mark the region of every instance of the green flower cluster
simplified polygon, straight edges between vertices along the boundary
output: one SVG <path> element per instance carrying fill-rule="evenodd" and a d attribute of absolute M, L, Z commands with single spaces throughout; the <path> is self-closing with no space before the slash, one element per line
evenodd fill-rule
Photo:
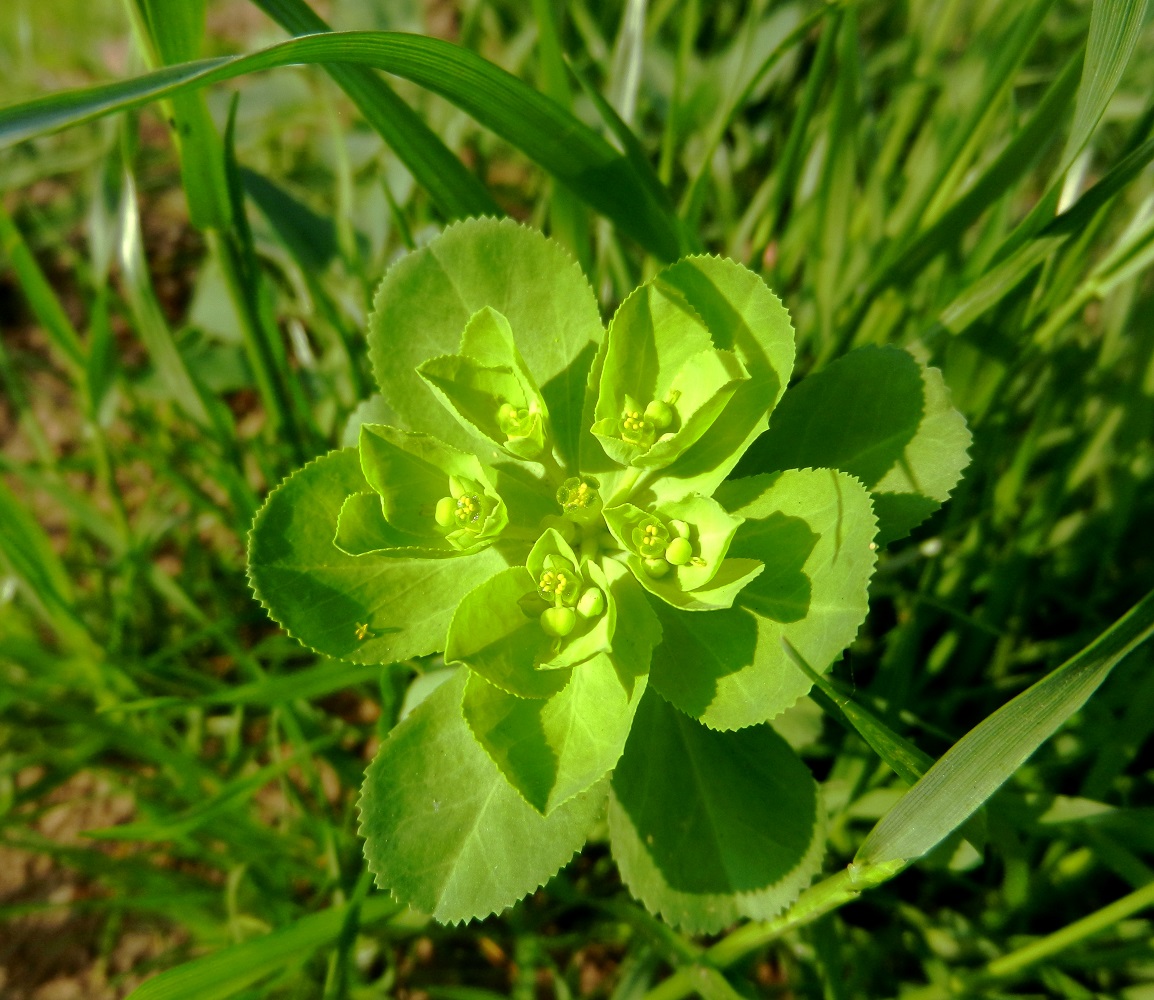
<path fill-rule="evenodd" d="M 652 910 L 686 927 L 711 931 L 741 916 L 767 917 L 788 903 L 821 866 L 821 813 L 809 771 L 767 723 L 804 696 L 811 683 L 790 656 L 823 671 L 853 638 L 866 612 L 877 524 L 866 471 L 824 458 L 818 434 L 806 469 L 774 457 L 794 446 L 765 433 L 793 369 L 793 331 L 784 307 L 757 276 L 732 261 L 687 257 L 629 294 L 605 331 L 585 279 L 554 243 L 511 223 L 478 219 L 458 225 L 390 270 L 379 291 L 369 340 L 381 394 L 360 416 L 356 450 L 337 451 L 299 472 L 271 495 L 255 526 L 249 557 L 254 587 L 275 617 L 315 649 L 364 662 L 389 662 L 442 651 L 446 669 L 427 675 L 423 698 L 389 735 L 368 772 L 361 804 L 367 858 L 382 887 L 442 920 L 459 920 L 500 910 L 543 882 L 578 849 L 608 807 L 610 844 L 627 884 Z M 905 443 L 875 420 L 877 434 L 899 448 L 882 471 L 898 517 L 926 498 L 892 477 L 918 441 L 916 422 Z M 935 394 L 933 376 L 901 351 L 883 364 L 911 366 L 921 395 L 918 413 L 953 413 Z M 860 450 L 877 460 L 879 445 L 870 439 Z"/>

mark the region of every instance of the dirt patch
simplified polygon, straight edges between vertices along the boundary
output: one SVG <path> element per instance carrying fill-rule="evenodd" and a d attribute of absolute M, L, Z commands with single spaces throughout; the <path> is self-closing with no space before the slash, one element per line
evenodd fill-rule
<path fill-rule="evenodd" d="M 104 903 L 108 894 L 94 881 L 48 855 L 8 844 L 0 844 L 0 911 L 14 914 L 0 924 L 0 995 L 7 1000 L 117 1000 L 140 985 L 157 957 L 170 951 L 184 939 L 166 928 L 119 920 Z M 126 822 L 136 814 L 133 800 L 90 771 L 75 775 L 26 809 L 39 815 L 26 826 L 32 838 L 48 840 L 57 848 L 72 848 L 114 855 L 125 845 L 96 845 L 83 835 L 84 831 Z M 18 777 L 17 786 L 28 788 L 43 778 L 38 769 L 28 769 Z"/>

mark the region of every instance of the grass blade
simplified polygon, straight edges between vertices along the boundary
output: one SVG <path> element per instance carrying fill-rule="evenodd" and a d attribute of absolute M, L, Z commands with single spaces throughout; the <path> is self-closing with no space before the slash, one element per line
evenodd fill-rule
<path fill-rule="evenodd" d="M 1086 146 L 1115 91 L 1136 44 L 1144 19 L 1147 0 L 1096 0 L 1092 11 L 1084 66 L 1075 107 L 1075 120 L 1062 157 L 1045 193 L 1026 217 L 1009 236 L 999 253 L 999 259 L 1016 249 L 1047 222 L 1047 218 L 1058 207 L 1061 189 L 1066 174 Z"/>
<path fill-rule="evenodd" d="M 1085 703 L 1120 660 L 1154 634 L 1154 591 L 1082 651 L 984 720 L 954 745 L 873 829 L 857 853 L 854 864 L 866 867 L 908 862 L 925 854 L 984 804 L 1027 758 Z"/>
<path fill-rule="evenodd" d="M 66 362 L 75 371 L 83 370 L 85 362 L 85 352 L 80 338 L 39 265 L 32 254 L 22 234 L 0 199 L 0 251 L 9 261 L 35 315 Z"/>
<path fill-rule="evenodd" d="M 1088 142 L 1116 89 L 1136 44 L 1144 22 L 1147 0 L 1096 0 L 1092 9 L 1084 68 L 1076 103 L 1073 126 L 1057 172 L 1060 179 Z"/>
<path fill-rule="evenodd" d="M 263 978 L 332 944 L 342 932 L 350 903 L 302 918 L 290 926 L 180 966 L 144 983 L 130 995 L 130 1000 L 224 1000 Z M 400 907 L 388 897 L 376 896 L 364 901 L 360 922 L 366 926 L 391 917 Z"/>
<path fill-rule="evenodd" d="M 838 691 L 828 679 L 815 671 L 787 638 L 783 638 L 783 644 L 789 657 L 811 680 L 820 693 L 896 774 L 909 785 L 916 783 L 934 764 L 934 759 L 907 740 L 894 732 L 872 713 Z"/>
<path fill-rule="evenodd" d="M 384 80 L 368 68 L 333 63 L 323 68 L 354 102 L 369 124 L 395 153 L 429 195 L 438 209 L 449 221 L 470 216 L 503 214 L 481 181 L 469 171 L 414 110 L 409 107 Z M 297 36 L 331 31 L 329 25 L 302 0 L 252 0 L 256 5 L 289 32 Z"/>
<path fill-rule="evenodd" d="M 678 227 L 629 162 L 594 131 L 539 92 L 474 53 L 438 39 L 388 32 L 336 32 L 294 39 L 245 56 L 209 59 L 164 68 L 127 81 L 62 93 L 0 110 L 0 147 L 251 72 L 292 64 L 342 62 L 374 66 L 408 79 L 446 98 L 529 156 L 653 254 L 662 259 L 675 260 L 680 254 Z"/>
<path fill-rule="evenodd" d="M 1154 139 L 1144 142 L 1127 155 L 1069 209 L 1058 217 L 1031 241 L 1022 246 L 970 286 L 943 310 L 939 320 L 945 328 L 954 333 L 961 333 L 1008 294 L 1052 253 L 1083 231 L 1097 212 L 1106 207 L 1154 158 Z"/>
<path fill-rule="evenodd" d="M 192 222 L 197 228 L 224 227 L 230 222 L 230 206 L 220 138 L 203 95 L 191 92 L 175 95 L 171 102 L 171 127 L 173 138 L 179 149 L 182 181 Z M 197 58 L 200 54 L 205 24 L 206 0 L 190 0 L 177 4 L 156 0 L 135 0 L 124 6 L 138 9 L 143 20 L 139 32 L 153 64 L 174 64 Z"/>
<path fill-rule="evenodd" d="M 537 24 L 539 71 L 543 92 L 567 110 L 572 111 L 572 99 L 553 0 L 533 0 L 534 17 Z M 562 242 L 576 257 L 586 274 L 592 274 L 593 263 L 589 221 L 584 208 L 574 194 L 562 185 L 554 184 L 550 195 L 549 208 L 552 234 Z"/>
<path fill-rule="evenodd" d="M 1057 136 L 1065 107 L 1074 93 L 1078 77 L 1078 64 L 1076 56 L 1068 64 L 1048 90 L 1029 119 L 975 183 L 937 219 L 916 236 L 877 283 L 878 287 L 912 276 L 938 253 L 954 245 L 974 221 L 1027 172 Z"/>

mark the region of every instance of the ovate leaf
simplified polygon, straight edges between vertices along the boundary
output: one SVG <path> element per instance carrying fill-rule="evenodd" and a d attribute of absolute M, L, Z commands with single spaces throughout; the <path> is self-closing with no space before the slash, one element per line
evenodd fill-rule
<path fill-rule="evenodd" d="M 920 365 L 908 352 L 894 347 L 867 347 L 851 352 L 790 389 L 773 415 L 770 429 L 750 449 L 737 470 L 741 475 L 795 468 L 820 467 L 838 468 L 860 480 L 874 495 L 874 509 L 879 522 L 878 543 L 882 545 L 904 536 L 946 500 L 967 464 L 971 436 L 960 413 L 954 409 L 940 371 Z"/>
<path fill-rule="evenodd" d="M 477 451 L 477 442 L 440 403 L 415 369 L 430 358 L 457 353 L 466 324 L 484 307 L 490 307 L 506 318 L 530 374 L 544 397 L 562 455 L 574 459 L 586 374 L 604 330 L 594 294 L 578 265 L 543 234 L 507 220 L 473 219 L 451 226 L 428 246 L 407 255 L 389 270 L 378 289 L 369 331 L 370 353 L 377 381 L 387 401 L 410 427 L 426 431 L 465 450 Z M 481 460 L 492 461 L 499 452 L 495 449 Z"/>
<path fill-rule="evenodd" d="M 867 587 L 877 558 L 870 546 L 876 526 L 867 491 L 856 480 L 830 469 L 792 471 L 726 482 L 716 496 L 730 511 L 745 518 L 730 547 L 729 556 L 763 561 L 765 569 L 739 592 L 731 609 L 695 615 L 655 604 L 665 638 L 655 653 L 650 684 L 681 710 L 716 729 L 737 729 L 772 719 L 809 691 L 812 683 L 788 657 L 781 640 L 786 637 L 816 671 L 824 671 L 853 639 L 868 610 Z"/>
<path fill-rule="evenodd" d="M 792 902 L 820 868 L 825 846 L 817 788 L 807 768 L 770 726 L 761 725 L 730 734 L 716 733 L 682 714 L 650 691 L 641 702 L 624 756 L 613 774 L 609 813 L 612 853 L 631 892 L 667 921 L 694 933 L 714 932 L 741 918 L 768 919 Z"/>
<path fill-rule="evenodd" d="M 473 675 L 467 685 L 463 711 L 474 734 L 511 783 L 544 815 L 606 774 L 620 757 L 640 698 L 644 692 L 653 648 L 660 640 L 660 627 L 636 582 L 626 568 L 616 561 L 608 562 L 606 578 L 614 612 L 625 627 L 615 632 L 612 652 L 595 656 L 575 668 L 567 686 L 547 700 L 518 698 Z"/>
<path fill-rule="evenodd" d="M 608 654 L 600 654 L 575 667 L 565 688 L 548 699 L 520 698 L 505 692 L 474 672 L 467 683 L 464 701 L 464 715 L 475 737 L 506 777 L 538 812 L 547 815 L 574 795 L 589 788 L 615 766 L 623 750 L 637 704 L 645 686 L 643 679 L 626 692 Z"/>
<path fill-rule="evenodd" d="M 545 882 L 580 849 L 604 804 L 605 786 L 601 784 L 570 800 L 545 817 L 529 805 L 505 779 L 473 737 L 460 711 L 467 671 L 463 670 L 439 687 L 391 732 L 368 769 L 359 804 L 366 859 L 380 887 L 389 890 L 395 898 L 445 923 L 496 914 Z"/>
<path fill-rule="evenodd" d="M 355 449 L 336 450 L 302 468 L 273 491 L 256 517 L 249 541 L 249 580 L 257 596 L 273 618 L 302 643 L 322 653 L 364 663 L 391 662 L 443 649 L 449 622 L 462 596 L 507 565 L 494 548 L 451 559 L 396 559 L 370 554 L 352 557 L 333 543 L 344 500 L 353 494 L 370 492 Z"/>
<path fill-rule="evenodd" d="M 607 456 L 618 465 L 634 464 L 651 468 L 667 465 L 707 431 L 746 375 L 735 353 L 716 351 L 707 326 L 677 290 L 654 281 L 639 287 L 624 300 L 611 321 L 604 362 L 599 375 L 593 430 Z M 654 419 L 649 408 L 656 403 L 666 410 L 665 419 Z M 586 470 L 604 468 L 602 463 L 592 462 Z"/>
<path fill-rule="evenodd" d="M 734 352 L 749 377 L 737 387 L 721 414 L 695 444 L 664 470 L 653 487 L 659 500 L 676 500 L 694 491 L 710 495 L 734 467 L 745 450 L 766 427 L 768 418 L 787 386 L 794 361 L 794 332 L 786 308 L 759 276 L 733 261 L 715 257 L 687 257 L 661 272 L 654 281 L 661 286 L 676 291 L 707 325 L 715 349 Z"/>

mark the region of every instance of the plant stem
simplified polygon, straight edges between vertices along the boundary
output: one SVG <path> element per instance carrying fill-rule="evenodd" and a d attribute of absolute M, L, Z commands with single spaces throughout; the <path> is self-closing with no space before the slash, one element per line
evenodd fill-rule
<path fill-rule="evenodd" d="M 207 233 L 210 243 L 221 266 L 231 298 L 241 323 L 243 340 L 249 362 L 263 402 L 276 427 L 285 434 L 298 461 L 303 461 L 306 456 L 303 444 L 287 391 L 279 376 L 277 364 L 264 332 L 247 284 L 241 253 L 228 233 L 210 229 Z"/>
<path fill-rule="evenodd" d="M 1035 963 L 1059 953 L 1088 938 L 1105 931 L 1122 920 L 1154 904 L 1154 881 L 1095 912 L 1057 931 L 989 963 L 979 980 L 998 979 L 1016 976 Z"/>

